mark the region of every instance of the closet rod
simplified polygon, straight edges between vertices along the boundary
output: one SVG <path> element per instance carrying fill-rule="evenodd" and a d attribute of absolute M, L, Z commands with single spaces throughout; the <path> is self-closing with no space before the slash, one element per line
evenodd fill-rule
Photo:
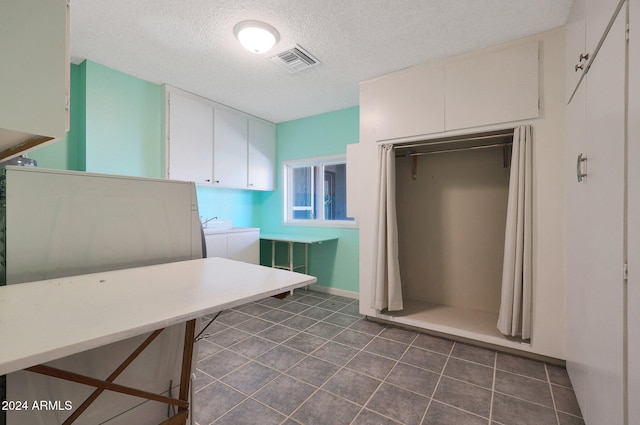
<path fill-rule="evenodd" d="M 470 141 L 491 139 L 505 137 L 512 137 L 514 130 L 510 129 L 501 132 L 485 135 L 479 136 L 465 137 L 453 138 L 444 140 L 430 141 L 420 142 L 414 143 L 398 144 L 394 146 L 396 150 L 401 149 L 415 148 L 416 147 L 437 145 Z"/>
<path fill-rule="evenodd" d="M 400 155 L 396 155 L 396 157 L 410 157 L 426 155 L 435 154 L 454 152 L 472 150 L 489 148 L 502 147 L 508 146 L 512 145 L 512 142 L 506 142 L 504 143 L 500 143 L 488 145 L 475 146 L 463 148 L 446 149 L 437 151 L 423 152 L 419 152 L 411 153 Z"/>

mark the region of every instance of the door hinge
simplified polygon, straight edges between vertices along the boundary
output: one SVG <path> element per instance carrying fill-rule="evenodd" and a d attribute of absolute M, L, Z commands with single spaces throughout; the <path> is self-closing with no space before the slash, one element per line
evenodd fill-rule
<path fill-rule="evenodd" d="M 628 281 L 628 264 L 626 263 L 624 264 L 623 265 L 623 279 L 624 281 Z"/>
<path fill-rule="evenodd" d="M 625 30 L 625 35 L 626 41 L 629 41 L 629 31 L 630 33 L 629 27 L 629 23 L 626 23 Z"/>

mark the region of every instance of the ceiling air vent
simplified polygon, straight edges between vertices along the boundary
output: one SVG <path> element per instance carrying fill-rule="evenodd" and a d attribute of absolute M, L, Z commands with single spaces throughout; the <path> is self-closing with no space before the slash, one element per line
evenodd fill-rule
<path fill-rule="evenodd" d="M 320 63 L 317 59 L 313 57 L 310 53 L 306 51 L 299 45 L 295 45 L 295 46 L 270 57 L 270 60 L 277 63 L 285 68 L 291 73 L 295 73 L 314 66 Z"/>

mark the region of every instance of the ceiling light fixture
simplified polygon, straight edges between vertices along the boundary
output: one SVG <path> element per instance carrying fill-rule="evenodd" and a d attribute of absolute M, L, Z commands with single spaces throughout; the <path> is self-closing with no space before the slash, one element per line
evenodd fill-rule
<path fill-rule="evenodd" d="M 277 30 L 268 24 L 258 21 L 244 21 L 235 25 L 234 30 L 234 35 L 246 49 L 254 53 L 264 53 L 271 49 L 279 40 L 279 34 Z"/>

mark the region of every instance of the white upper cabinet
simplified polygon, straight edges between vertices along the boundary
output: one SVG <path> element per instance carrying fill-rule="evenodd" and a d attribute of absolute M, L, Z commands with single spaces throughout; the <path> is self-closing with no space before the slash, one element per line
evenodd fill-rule
<path fill-rule="evenodd" d="M 568 102 L 575 91 L 588 61 L 588 55 L 586 49 L 586 16 L 586 0 L 573 0 L 571 10 L 567 21 L 566 28 L 566 101 Z"/>
<path fill-rule="evenodd" d="M 247 151 L 248 129 L 247 116 L 239 112 L 223 108 L 216 107 L 214 111 L 214 140 L 213 163 L 213 182 L 214 186 L 218 186 L 232 188 L 247 188 Z"/>
<path fill-rule="evenodd" d="M 440 132 L 444 130 L 444 66 L 425 65 L 412 68 L 395 73 L 373 80 L 361 84 L 361 116 L 368 121 L 369 126 L 375 133 L 375 140 L 386 140 Z"/>
<path fill-rule="evenodd" d="M 6 158 L 50 140 L 64 138 L 69 126 L 69 77 L 70 73 L 69 48 L 69 9 L 68 2 L 64 0 L 19 0 L 21 1 L 3 1 L 0 14 L 0 50 L 2 57 L 2 64 L 0 68 L 0 104 L 0 158 Z"/>
<path fill-rule="evenodd" d="M 445 129 L 450 130 L 467 128 L 497 123 L 509 122 L 538 117 L 538 41 L 527 43 L 454 61 L 446 64 L 445 103 Z"/>
<path fill-rule="evenodd" d="M 496 50 L 483 52 L 477 55 L 417 66 L 362 83 L 360 89 L 361 138 L 378 141 L 409 138 L 447 131 L 535 118 L 539 116 L 539 81 L 538 42 L 534 41 Z"/>
<path fill-rule="evenodd" d="M 256 190 L 264 190 L 269 191 L 274 190 L 275 184 L 276 139 L 275 124 L 253 118 L 249 118 L 248 125 L 248 188 Z"/>
<path fill-rule="evenodd" d="M 590 65 L 594 61 L 600 47 L 609 30 L 618 9 L 624 2 L 620 0 L 573 0 L 571 9 L 566 26 L 566 98 L 569 103 L 580 83 L 583 75 L 587 72 Z"/>
<path fill-rule="evenodd" d="M 212 176 L 213 132 L 213 105 L 204 99 L 183 91 L 171 88 L 167 89 L 168 127 L 168 175 L 169 179 L 193 181 L 198 184 L 211 184 Z"/>
<path fill-rule="evenodd" d="M 172 179 L 192 181 L 200 185 L 211 185 L 217 187 L 260 190 L 275 190 L 275 155 L 276 151 L 275 124 L 269 122 L 173 87 L 166 86 L 167 105 L 166 122 L 168 166 L 167 176 Z"/>

